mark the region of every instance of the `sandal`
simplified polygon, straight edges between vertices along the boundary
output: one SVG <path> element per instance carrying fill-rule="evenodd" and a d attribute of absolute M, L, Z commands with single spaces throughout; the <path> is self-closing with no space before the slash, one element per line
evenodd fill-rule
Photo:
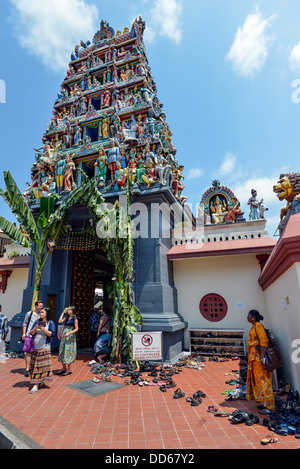
<path fill-rule="evenodd" d="M 272 443 L 277 443 L 278 441 L 279 440 L 275 437 L 271 435 L 267 435 L 266 437 L 261 440 L 261 443 L 262 445 L 266 445 Z"/>
<path fill-rule="evenodd" d="M 194 397 L 191 401 L 191 404 L 189 405 L 193 406 L 197 406 L 201 404 L 202 403 L 202 399 L 200 397 L 200 396 L 195 399 Z"/>
<path fill-rule="evenodd" d="M 249 418 L 245 420 L 245 422 L 247 426 L 251 426 L 255 424 L 258 424 L 259 422 L 259 418 L 257 416 L 250 414 Z"/>
<path fill-rule="evenodd" d="M 200 391 L 198 391 L 195 393 L 193 395 L 194 398 L 200 397 L 201 398 L 205 398 L 206 396 L 206 394 L 199 390 Z"/>
<path fill-rule="evenodd" d="M 159 387 L 160 391 L 165 392 L 167 391 L 166 386 L 164 383 L 163 385 L 162 385 Z"/>
<path fill-rule="evenodd" d="M 207 410 L 208 412 L 216 414 L 218 411 L 218 409 L 212 405 L 213 406 L 208 406 Z"/>
<path fill-rule="evenodd" d="M 167 380 L 166 386 L 167 388 L 171 388 L 176 387 L 176 385 L 174 381 L 173 382 L 171 378 L 168 382 Z"/>
<path fill-rule="evenodd" d="M 174 393 L 173 398 L 176 399 L 185 397 L 185 393 L 181 391 L 182 390 L 178 388 Z"/>

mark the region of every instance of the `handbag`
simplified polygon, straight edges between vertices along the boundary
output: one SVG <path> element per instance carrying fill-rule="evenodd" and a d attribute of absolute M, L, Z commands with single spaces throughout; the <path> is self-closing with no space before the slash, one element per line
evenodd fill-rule
<path fill-rule="evenodd" d="M 23 352 L 28 353 L 32 353 L 34 350 L 34 337 L 30 336 L 26 336 L 24 340 Z"/>
<path fill-rule="evenodd" d="M 268 339 L 268 345 L 265 351 L 265 355 L 262 359 L 262 364 L 264 368 L 265 369 L 269 371 L 273 371 L 283 366 L 283 360 L 276 342 L 273 336 L 269 330 L 265 329 L 266 334 Z"/>
<path fill-rule="evenodd" d="M 57 328 L 57 336 L 58 340 L 62 341 L 61 340 L 63 335 L 64 327 L 65 327 L 63 323 L 62 325 L 58 325 Z"/>
<path fill-rule="evenodd" d="M 271 334 L 270 331 L 266 330 L 266 331 L 268 338 L 268 346 L 265 352 L 265 354 L 262 360 L 263 367 L 270 372 L 279 368 L 283 365 L 283 360 L 276 342 L 274 338 Z"/>
<path fill-rule="evenodd" d="M 22 351 L 26 353 L 32 353 L 34 350 L 34 337 L 31 336 L 27 337 L 27 335 L 23 341 L 22 336 L 21 334 L 20 340 L 23 344 L 23 346 Z M 25 334 L 27 334 L 28 329 L 32 316 L 33 312 L 32 310 L 28 320 L 28 321 Z"/>

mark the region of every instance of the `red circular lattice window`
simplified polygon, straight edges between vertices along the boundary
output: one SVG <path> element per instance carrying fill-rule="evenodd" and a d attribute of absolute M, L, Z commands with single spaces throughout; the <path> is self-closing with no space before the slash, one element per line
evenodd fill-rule
<path fill-rule="evenodd" d="M 211 293 L 212 294 L 205 295 L 202 299 L 200 303 L 199 308 L 201 313 L 204 318 L 211 322 L 217 322 L 222 320 L 226 316 L 228 309 L 227 303 L 223 297 L 217 294 Z"/>

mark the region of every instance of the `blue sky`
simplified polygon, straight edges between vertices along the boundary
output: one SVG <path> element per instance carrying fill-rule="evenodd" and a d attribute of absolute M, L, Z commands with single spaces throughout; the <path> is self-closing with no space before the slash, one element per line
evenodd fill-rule
<path fill-rule="evenodd" d="M 163 103 L 179 162 L 185 166 L 185 194 L 195 213 L 202 196 L 214 179 L 231 188 L 239 199 L 248 219 L 248 201 L 252 187 L 257 190 L 259 198 L 263 198 L 269 209 L 267 213 L 269 235 L 273 237 L 283 204 L 277 201 L 272 189 L 282 171 L 299 171 L 300 141 L 299 137 L 300 117 L 300 2 L 296 0 L 264 0 L 257 2 L 245 0 L 140 0 L 7 0 L 0 0 L 0 158 L 0 186 L 4 188 L 3 171 L 10 170 L 21 190 L 30 179 L 30 169 L 34 160 L 33 147 L 39 147 L 61 83 L 65 76 L 71 54 L 80 40 L 91 40 L 103 18 L 117 31 L 131 26 L 134 19 L 140 14 L 146 22 L 145 41 L 149 61 L 157 86 L 159 99 Z M 6 204 L 0 199 L 0 214 L 14 222 Z"/>

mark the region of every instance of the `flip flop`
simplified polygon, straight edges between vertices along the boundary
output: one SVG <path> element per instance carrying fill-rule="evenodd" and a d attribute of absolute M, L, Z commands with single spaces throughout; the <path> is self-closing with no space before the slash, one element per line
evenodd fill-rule
<path fill-rule="evenodd" d="M 261 440 L 261 443 L 262 445 L 266 445 L 272 443 L 277 443 L 278 441 L 279 440 L 275 437 L 271 435 L 267 435 L 266 437 Z"/>

